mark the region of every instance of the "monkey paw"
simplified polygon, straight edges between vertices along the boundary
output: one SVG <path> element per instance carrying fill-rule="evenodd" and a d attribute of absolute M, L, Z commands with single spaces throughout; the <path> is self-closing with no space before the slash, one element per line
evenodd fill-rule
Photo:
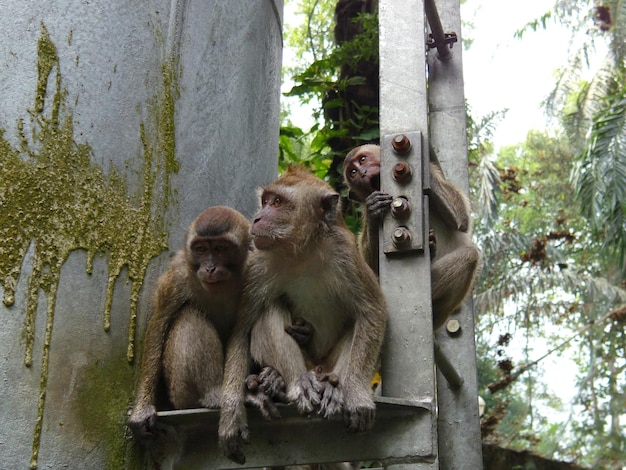
<path fill-rule="evenodd" d="M 147 438 L 156 438 L 159 434 L 159 429 L 157 425 L 157 415 L 155 407 L 152 404 L 147 406 L 138 406 L 133 409 L 128 420 L 128 427 L 132 430 L 134 435 L 138 438 L 144 439 Z"/>
<path fill-rule="evenodd" d="M 319 382 L 314 371 L 308 371 L 300 376 L 300 377 L 291 387 L 288 394 L 289 401 L 296 404 L 301 414 L 311 414 L 316 407 L 320 405 L 323 388 L 322 384 Z"/>
<path fill-rule="evenodd" d="M 332 374 L 325 374 L 320 378 L 318 377 L 321 390 L 320 395 L 320 401 L 318 414 L 325 418 L 329 418 L 340 413 L 343 408 L 344 401 L 343 398 L 343 393 L 339 383 L 339 379 L 336 374 L 330 373 Z"/>
<path fill-rule="evenodd" d="M 437 245 L 435 233 L 433 229 L 429 229 L 429 247 L 430 257 L 431 259 L 435 257 L 436 253 L 436 245 Z"/>
<path fill-rule="evenodd" d="M 300 317 L 295 318 L 290 326 L 285 327 L 285 332 L 291 336 L 295 340 L 298 345 L 302 347 L 307 345 L 310 341 L 313 335 L 313 328 L 312 324 Z"/>
<path fill-rule="evenodd" d="M 222 449 L 225 456 L 231 460 L 239 464 L 243 465 L 246 460 L 245 456 L 241 449 L 241 440 L 239 435 L 230 435 L 225 437 L 220 436 L 220 446 Z"/>
<path fill-rule="evenodd" d="M 366 199 L 366 204 L 367 214 L 375 217 L 379 217 L 386 213 L 389 209 L 393 198 L 392 196 L 386 193 L 379 191 L 373 191 Z"/>
<path fill-rule="evenodd" d="M 373 426 L 375 418 L 375 406 L 359 406 L 354 408 L 345 408 L 343 413 L 344 423 L 348 429 L 349 432 L 358 432 L 369 431 Z"/>
<path fill-rule="evenodd" d="M 263 415 L 268 420 L 281 418 L 280 414 L 274 402 L 287 402 L 286 389 L 285 383 L 281 375 L 274 369 L 270 367 L 264 367 L 259 374 L 252 374 L 247 377 L 246 382 L 246 402 L 258 409 Z"/>
<path fill-rule="evenodd" d="M 235 462 L 243 465 L 246 460 L 245 456 L 241 449 L 241 444 L 249 442 L 249 432 L 246 420 L 245 415 L 235 409 L 232 409 L 227 405 L 222 408 L 218 432 L 219 436 L 219 445 L 226 457 Z"/>

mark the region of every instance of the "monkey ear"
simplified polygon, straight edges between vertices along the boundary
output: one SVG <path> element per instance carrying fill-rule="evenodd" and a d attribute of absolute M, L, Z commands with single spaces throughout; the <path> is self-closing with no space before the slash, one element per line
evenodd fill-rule
<path fill-rule="evenodd" d="M 339 194 L 335 192 L 331 192 L 323 195 L 321 199 L 321 207 L 323 211 L 323 216 L 327 223 L 333 223 L 337 219 L 338 213 L 338 207 L 340 199 Z"/>

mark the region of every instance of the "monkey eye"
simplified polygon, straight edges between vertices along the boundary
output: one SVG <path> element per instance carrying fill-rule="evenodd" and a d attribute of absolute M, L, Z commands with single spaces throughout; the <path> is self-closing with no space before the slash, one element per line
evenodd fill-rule
<path fill-rule="evenodd" d="M 272 205 L 276 207 L 280 207 L 281 206 L 283 201 L 282 200 L 280 197 L 281 196 L 275 196 L 272 202 Z"/>
<path fill-rule="evenodd" d="M 360 164 L 361 163 L 364 163 L 365 162 L 367 158 L 366 155 L 362 155 L 359 159 Z"/>
<path fill-rule="evenodd" d="M 201 255 L 206 253 L 209 251 L 209 247 L 205 244 L 201 243 L 199 243 L 192 246 L 192 250 L 196 253 Z"/>
<path fill-rule="evenodd" d="M 357 174 L 357 170 L 354 168 L 350 170 L 350 176 L 353 177 Z"/>
<path fill-rule="evenodd" d="M 217 244 L 219 245 L 214 245 L 213 250 L 216 253 L 225 253 L 229 251 L 230 247 L 229 245 L 225 244 Z"/>

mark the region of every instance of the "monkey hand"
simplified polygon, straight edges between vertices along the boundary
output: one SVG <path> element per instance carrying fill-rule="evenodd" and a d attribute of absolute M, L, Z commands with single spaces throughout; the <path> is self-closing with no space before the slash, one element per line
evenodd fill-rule
<path fill-rule="evenodd" d="M 292 325 L 286 327 L 285 332 L 291 336 L 295 340 L 298 345 L 302 347 L 307 345 L 310 341 L 313 335 L 313 328 L 312 324 L 300 317 L 293 319 Z"/>
<path fill-rule="evenodd" d="M 344 402 L 342 389 L 340 385 L 338 376 L 333 373 L 327 373 L 317 378 L 321 387 L 319 409 L 318 414 L 325 418 L 329 418 L 338 414 L 342 411 Z"/>
<path fill-rule="evenodd" d="M 128 425 L 136 437 L 141 438 L 153 438 L 158 436 L 159 432 L 157 425 L 157 417 L 156 408 L 151 404 L 149 405 L 136 405 L 133 409 L 128 420 Z"/>
<path fill-rule="evenodd" d="M 379 191 L 374 191 L 368 195 L 365 201 L 366 205 L 367 214 L 368 216 L 378 218 L 385 214 L 389 210 L 393 197 L 386 193 Z"/>
<path fill-rule="evenodd" d="M 267 420 L 276 419 L 281 418 L 280 414 L 274 402 L 287 402 L 286 389 L 285 383 L 281 375 L 274 369 L 270 367 L 264 367 L 259 374 L 252 374 L 247 377 L 246 382 L 246 402 L 259 410 Z"/>
<path fill-rule="evenodd" d="M 236 463 L 243 465 L 246 460 L 245 456 L 241 449 L 241 444 L 249 442 L 249 432 L 246 420 L 245 411 L 243 411 L 236 405 L 233 407 L 228 404 L 223 404 L 220 416 L 219 431 L 219 444 L 225 456 Z"/>
<path fill-rule="evenodd" d="M 431 227 L 431 229 L 429 229 L 429 247 L 430 257 L 431 259 L 435 257 L 436 253 L 436 244 L 437 244 L 436 240 L 436 236 L 434 231 Z"/>
<path fill-rule="evenodd" d="M 361 432 L 370 430 L 374 424 L 375 416 L 375 404 L 372 397 L 371 392 L 368 387 L 352 386 L 345 385 L 344 394 L 344 410 L 343 414 L 344 422 L 349 432 Z"/>

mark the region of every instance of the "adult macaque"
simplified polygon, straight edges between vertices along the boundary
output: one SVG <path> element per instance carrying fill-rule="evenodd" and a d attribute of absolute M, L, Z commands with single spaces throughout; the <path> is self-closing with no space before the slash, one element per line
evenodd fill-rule
<path fill-rule="evenodd" d="M 174 255 L 166 272 L 159 278 L 154 300 L 154 310 L 146 331 L 142 365 L 136 399 L 129 420 L 129 425 L 138 436 L 157 436 L 156 419 L 157 389 L 163 384 L 169 401 L 175 409 L 199 407 L 216 408 L 220 405 L 223 376 L 225 345 L 234 324 L 243 286 L 243 275 L 250 246 L 249 222 L 242 214 L 228 207 L 216 206 L 206 210 L 198 216 L 188 229 L 185 246 Z"/>
<path fill-rule="evenodd" d="M 228 345 L 219 429 L 220 444 L 226 456 L 240 464 L 246 461 L 240 446 L 242 440 L 247 440 L 248 432 L 244 402 L 244 385 L 250 357 L 259 365 L 276 370 L 285 380 L 288 399 L 304 414 L 315 412 L 324 417 L 342 414 L 348 430 L 353 432 L 369 430 L 374 422 L 375 408 L 370 385 L 383 340 L 387 319 L 385 302 L 375 275 L 357 251 L 354 236 L 347 227 L 342 217 L 339 194 L 328 185 L 302 168 L 291 167 L 278 180 L 261 190 L 261 208 L 255 216 L 251 231 L 256 249 L 251 255 L 246 273 L 246 283 L 237 324 Z M 309 323 L 314 330 L 308 343 L 302 348 L 285 329 L 301 320 Z"/>
<path fill-rule="evenodd" d="M 441 326 L 452 312 L 456 310 L 469 293 L 480 259 L 479 251 L 471 240 L 469 203 L 464 194 L 455 186 L 446 180 L 438 164 L 430 162 L 431 185 L 429 219 L 430 226 L 436 239 L 436 252 L 431 260 L 431 271 L 433 322 L 435 328 Z M 362 230 L 359 237 L 359 249 L 369 265 L 378 273 L 378 250 L 379 226 L 381 218 L 390 207 L 392 196 L 380 191 L 380 146 L 368 144 L 360 146 L 350 151 L 344 160 L 344 179 L 350 190 L 350 197 L 366 205 Z"/>

